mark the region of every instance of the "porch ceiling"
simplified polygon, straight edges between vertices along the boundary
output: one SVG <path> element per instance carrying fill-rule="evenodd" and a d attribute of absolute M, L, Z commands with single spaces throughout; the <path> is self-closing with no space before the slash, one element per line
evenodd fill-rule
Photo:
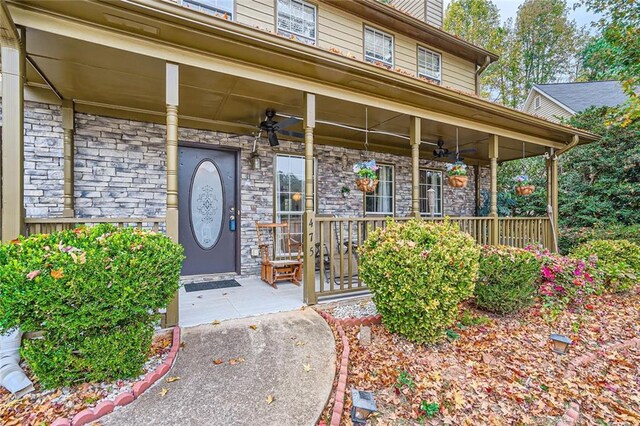
<path fill-rule="evenodd" d="M 75 100 L 76 111 L 163 123 L 165 108 L 165 61 L 155 58 L 33 29 L 26 28 L 27 54 L 63 98 Z M 180 119 L 183 126 L 251 135 L 264 117 L 265 110 L 271 106 L 280 114 L 302 116 L 302 92 L 298 90 L 194 67 L 182 65 L 180 77 Z M 369 107 L 339 99 L 317 96 L 317 119 L 364 129 L 367 115 L 370 130 L 408 135 L 410 116 L 379 108 Z M 315 134 L 318 143 L 363 149 L 364 145 L 364 132 L 318 123 Z M 439 136 L 445 140 L 445 146 L 451 149 L 455 147 L 455 126 L 423 119 L 421 156 L 432 159 L 432 151 Z M 460 127 L 459 132 L 460 149 L 475 148 L 476 152 L 463 156 L 468 160 L 484 163 L 488 159 L 487 144 L 489 134 Z M 408 140 L 391 136 L 369 133 L 370 150 L 409 155 L 410 149 Z M 522 142 L 502 137 L 501 142 L 501 161 L 522 157 Z M 32 67 L 28 67 L 27 84 L 41 89 L 47 84 Z M 540 155 L 545 151 L 541 145 L 526 144 L 526 155 Z M 299 124 L 288 129 L 301 132 L 303 127 Z"/>

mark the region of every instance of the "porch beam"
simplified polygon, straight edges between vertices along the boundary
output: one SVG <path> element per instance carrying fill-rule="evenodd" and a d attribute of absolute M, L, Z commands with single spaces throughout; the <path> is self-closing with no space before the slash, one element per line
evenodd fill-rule
<path fill-rule="evenodd" d="M 421 118 L 414 116 L 410 116 L 410 139 L 412 159 L 412 202 L 411 215 L 419 219 L 420 217 L 420 203 L 419 196 L 420 198 L 419 177 L 419 162 L 421 135 Z"/>
<path fill-rule="evenodd" d="M 24 96 L 25 70 L 25 53 L 24 46 L 12 21 L 5 3 L 3 1 L 0 5 L 0 50 L 2 70 L 2 113 L 3 117 L 2 136 L 2 158 L 0 172 L 3 176 L 0 194 L 1 202 L 0 212 L 1 222 L 1 236 L 3 243 L 12 240 L 23 234 L 25 229 L 24 224 L 25 211 L 24 206 Z"/>
<path fill-rule="evenodd" d="M 106 29 L 47 13 L 15 7 L 11 11 L 20 24 L 59 35 L 157 58 L 170 62 L 178 63 L 225 74 L 262 82 L 267 81 L 271 84 L 360 104 L 460 127 L 543 146 L 550 146 L 560 149 L 568 143 L 551 141 L 542 137 L 522 133 L 471 119 L 426 109 L 422 106 L 412 105 L 389 98 L 304 77 L 222 57 L 213 55 L 205 51 L 187 48 L 156 40 L 140 38 L 132 35 Z M 380 82 L 374 77 L 363 77 L 375 85 Z M 419 82 L 414 82 L 417 88 Z"/>
<path fill-rule="evenodd" d="M 167 187 L 166 204 L 166 230 L 167 236 L 175 242 L 179 242 L 178 181 L 177 171 L 178 165 L 178 116 L 179 94 L 179 65 L 172 63 L 166 63 L 166 70 L 166 166 Z M 175 296 L 166 309 L 165 327 L 178 325 L 179 321 L 179 292 Z"/>
<path fill-rule="evenodd" d="M 492 219 L 490 241 L 492 245 L 498 245 L 500 240 L 499 237 L 499 223 L 497 203 L 497 170 L 498 166 L 497 162 L 499 157 L 499 137 L 496 135 L 491 135 L 488 142 L 489 144 L 489 153 L 491 174 L 490 189 L 490 208 L 489 215 Z"/>
<path fill-rule="evenodd" d="M 63 199 L 63 217 L 74 217 L 74 153 L 74 106 L 73 101 L 65 100 L 62 103 L 62 125 L 64 134 L 63 136 L 64 176 Z"/>
<path fill-rule="evenodd" d="M 305 209 L 303 217 L 304 222 L 303 227 L 304 240 L 303 245 L 303 288 L 304 302 L 309 305 L 317 304 L 317 298 L 315 290 L 315 227 L 313 174 L 314 164 L 313 154 L 314 150 L 314 131 L 316 119 L 316 99 L 315 94 L 309 93 L 304 93 L 304 115 L 303 119 L 305 151 Z"/>

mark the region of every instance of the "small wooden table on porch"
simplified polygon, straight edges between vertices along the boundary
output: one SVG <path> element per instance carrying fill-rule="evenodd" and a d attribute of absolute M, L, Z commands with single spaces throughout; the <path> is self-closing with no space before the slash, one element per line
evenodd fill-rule
<path fill-rule="evenodd" d="M 289 223 L 260 223 L 256 222 L 256 228 L 261 259 L 261 279 L 276 289 L 276 281 L 290 281 L 299 286 L 302 280 L 302 268 L 303 262 L 301 258 L 302 244 L 292 239 L 290 235 Z"/>

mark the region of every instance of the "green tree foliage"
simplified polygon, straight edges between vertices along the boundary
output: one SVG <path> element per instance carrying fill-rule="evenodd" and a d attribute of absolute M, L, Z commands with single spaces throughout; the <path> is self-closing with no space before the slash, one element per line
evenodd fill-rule
<path fill-rule="evenodd" d="M 640 118 L 640 98 L 637 93 L 640 85 L 640 7 L 637 1 L 631 0 L 583 0 L 579 5 L 586 6 L 588 10 L 595 12 L 602 17 L 593 25 L 599 30 L 599 35 L 591 41 L 581 53 L 583 69 L 583 77 L 590 79 L 614 79 L 622 81 L 623 87 L 629 98 L 628 103 L 615 115 L 616 121 L 626 127 Z"/>
<path fill-rule="evenodd" d="M 576 147 L 560 158 L 560 183 L 559 196 L 561 224 L 567 227 L 592 226 L 599 223 L 640 224 L 640 143 L 640 120 L 624 126 L 620 123 L 607 126 L 605 122 L 613 110 L 605 108 L 592 108 L 573 117 L 569 122 L 573 126 L 591 131 L 603 137 L 599 142 Z"/>

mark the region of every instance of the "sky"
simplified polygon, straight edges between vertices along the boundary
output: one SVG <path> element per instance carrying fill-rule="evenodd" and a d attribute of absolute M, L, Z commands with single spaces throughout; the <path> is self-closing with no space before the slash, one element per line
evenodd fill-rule
<path fill-rule="evenodd" d="M 574 1 L 568 0 L 567 3 L 571 12 L 570 13 L 570 19 L 573 19 L 577 22 L 578 26 L 586 26 L 589 30 L 591 22 L 597 19 L 597 15 L 587 11 L 585 8 L 580 8 L 576 10 L 573 10 L 573 5 Z M 515 19 L 518 7 L 525 0 L 493 0 L 493 3 L 499 8 L 502 21 L 506 21 L 509 17 Z M 444 0 L 445 9 L 452 0 Z"/>

